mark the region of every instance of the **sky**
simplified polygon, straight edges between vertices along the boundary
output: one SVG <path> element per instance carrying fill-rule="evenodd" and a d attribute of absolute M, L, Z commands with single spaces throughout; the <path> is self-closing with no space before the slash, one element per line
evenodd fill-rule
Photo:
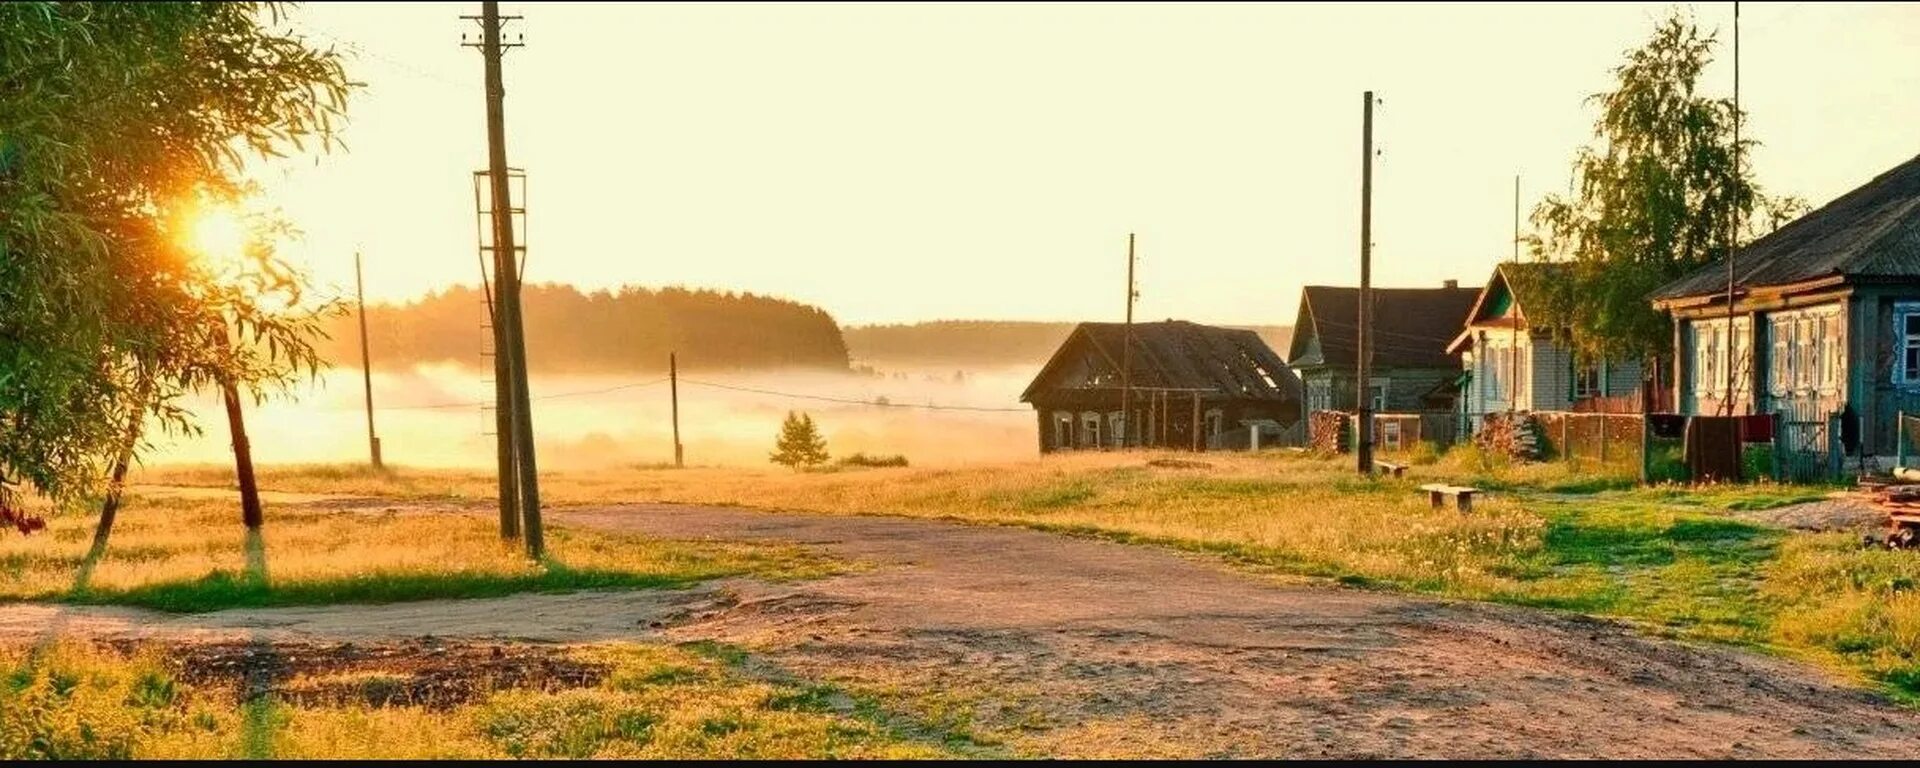
<path fill-rule="evenodd" d="M 1590 139 L 1594 112 L 1584 98 L 1610 86 L 1610 70 L 1675 7 L 1731 42 L 1733 4 L 1264 5 L 1238 4 L 504 4 L 526 44 L 505 57 L 507 155 L 527 173 L 526 279 L 593 287 L 678 285 L 772 294 L 822 306 L 844 325 L 946 319 L 1119 320 L 1123 309 L 1127 233 L 1138 235 L 1139 318 L 1231 324 L 1292 323 L 1301 285 L 1358 283 L 1362 92 L 1375 90 L 1374 278 L 1377 286 L 1478 285 L 1511 250 L 1516 175 L 1526 210 L 1544 194 L 1567 189 L 1573 152 Z M 345 151 L 258 165 L 267 203 L 281 207 L 306 236 L 289 248 L 325 284 L 352 290 L 352 253 L 363 252 L 369 300 L 401 300 L 478 276 L 472 173 L 486 163 L 481 56 L 459 44 L 480 4 L 311 4 L 291 9 L 291 29 L 346 54 L 350 77 L 366 84 L 350 102 Z M 1743 131 L 1764 144 L 1748 159 L 1764 186 L 1821 204 L 1920 152 L 1920 5 L 1743 4 L 1741 10 L 1741 99 L 1750 116 Z M 1732 94 L 1731 48 L 1723 44 L 1701 87 L 1710 94 Z"/>

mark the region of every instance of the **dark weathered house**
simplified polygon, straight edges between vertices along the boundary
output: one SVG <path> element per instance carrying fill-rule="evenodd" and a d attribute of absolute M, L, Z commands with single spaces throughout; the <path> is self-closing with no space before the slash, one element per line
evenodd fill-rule
<path fill-rule="evenodd" d="M 1539 323 L 1530 322 L 1525 311 L 1527 299 L 1537 297 L 1547 283 L 1563 277 L 1568 265 L 1560 263 L 1506 263 L 1499 264 L 1475 301 L 1462 329 L 1448 347 L 1448 352 L 1460 354 L 1467 376 L 1462 380 L 1460 409 L 1468 425 L 1479 425 L 1486 414 L 1511 411 L 1564 411 L 1597 399 L 1633 395 L 1639 391 L 1641 367 L 1637 361 L 1582 359 Z"/>
<path fill-rule="evenodd" d="M 1120 447 L 1124 434 L 1128 445 L 1203 449 L 1220 445 L 1227 434 L 1266 426 L 1290 428 L 1300 417 L 1300 384 L 1282 360 L 1253 331 L 1221 328 L 1170 320 L 1128 326 L 1118 323 L 1081 323 L 1067 338 L 1020 397 L 1037 411 L 1040 451 Z M 1127 398 L 1131 419 L 1122 414 L 1122 365 L 1130 359 L 1132 394 Z M 1131 355 L 1124 353 L 1130 336 Z"/>
<path fill-rule="evenodd" d="M 1785 436 L 1790 443 L 1818 444 L 1831 415 L 1851 407 L 1858 417 L 1864 452 L 1885 457 L 1895 450 L 1895 413 L 1920 411 L 1920 158 L 1912 159 L 1735 252 L 1731 312 L 1728 306 L 1728 270 L 1725 261 L 1706 266 L 1655 291 L 1652 304 L 1675 318 L 1675 397 L 1680 411 L 1693 414 L 1781 413 L 1786 424 L 1807 426 L 1803 434 Z"/>
<path fill-rule="evenodd" d="M 1370 398 L 1374 412 L 1450 412 L 1455 407 L 1453 382 L 1463 375 L 1459 356 L 1448 352 L 1448 346 L 1460 329 L 1480 290 L 1448 281 L 1440 288 L 1374 288 L 1374 324 Z M 1357 406 L 1357 321 L 1359 289 L 1346 287 L 1306 286 L 1302 293 L 1288 359 L 1304 385 L 1306 410 L 1355 410 Z"/>

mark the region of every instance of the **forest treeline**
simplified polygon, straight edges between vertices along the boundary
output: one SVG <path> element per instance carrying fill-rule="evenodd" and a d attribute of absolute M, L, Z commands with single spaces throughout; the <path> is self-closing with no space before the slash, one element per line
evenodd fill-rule
<path fill-rule="evenodd" d="M 1077 324 L 1065 322 L 947 320 L 906 324 L 855 326 L 846 327 L 843 332 L 852 359 L 858 364 L 871 365 L 961 364 L 988 365 L 1044 364 Z M 1291 338 L 1291 326 L 1231 326 L 1255 330 L 1278 354 L 1285 355 Z"/>
<path fill-rule="evenodd" d="M 752 294 L 676 288 L 650 289 L 633 287 L 585 292 L 560 284 L 529 284 L 522 289 L 529 368 L 537 372 L 576 373 L 666 370 L 669 352 L 678 352 L 681 367 L 689 370 L 795 368 L 848 370 L 848 351 L 837 322 L 820 308 L 782 299 Z M 445 362 L 474 366 L 491 364 L 480 352 L 491 347 L 483 327 L 486 312 L 483 294 L 473 286 L 457 286 L 402 304 L 376 304 L 367 306 L 369 337 L 376 365 Z M 338 366 L 359 367 L 357 318 L 350 314 L 331 319 L 320 351 Z"/>

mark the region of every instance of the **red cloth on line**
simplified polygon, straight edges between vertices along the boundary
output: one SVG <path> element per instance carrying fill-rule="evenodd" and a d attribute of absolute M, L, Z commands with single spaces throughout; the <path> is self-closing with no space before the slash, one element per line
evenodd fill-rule
<path fill-rule="evenodd" d="M 1742 442 L 1750 443 L 1773 442 L 1774 438 L 1774 416 L 1770 414 L 1755 414 L 1741 417 L 1740 435 Z"/>

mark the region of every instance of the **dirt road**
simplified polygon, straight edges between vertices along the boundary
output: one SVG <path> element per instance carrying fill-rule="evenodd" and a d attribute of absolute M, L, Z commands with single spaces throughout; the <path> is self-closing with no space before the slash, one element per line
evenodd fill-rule
<path fill-rule="evenodd" d="M 794 541 L 874 565 L 863 572 L 795 585 L 733 580 L 683 592 L 591 593 L 362 607 L 262 610 L 167 618 L 133 610 L 0 606 L 0 638 L 43 635 L 52 627 L 98 636 L 499 637 L 565 642 L 623 638 L 712 639 L 749 646 L 766 669 L 882 689 L 933 691 L 948 719 L 1024 751 L 1083 756 L 1122 754 L 1331 757 L 1908 757 L 1920 746 L 1920 714 L 1903 710 L 1806 666 L 1737 651 L 1650 639 L 1611 623 L 1520 609 L 1264 581 L 1169 552 L 1022 530 L 905 519 L 810 516 L 712 508 L 624 506 L 554 511 L 554 522 L 675 537 Z"/>

